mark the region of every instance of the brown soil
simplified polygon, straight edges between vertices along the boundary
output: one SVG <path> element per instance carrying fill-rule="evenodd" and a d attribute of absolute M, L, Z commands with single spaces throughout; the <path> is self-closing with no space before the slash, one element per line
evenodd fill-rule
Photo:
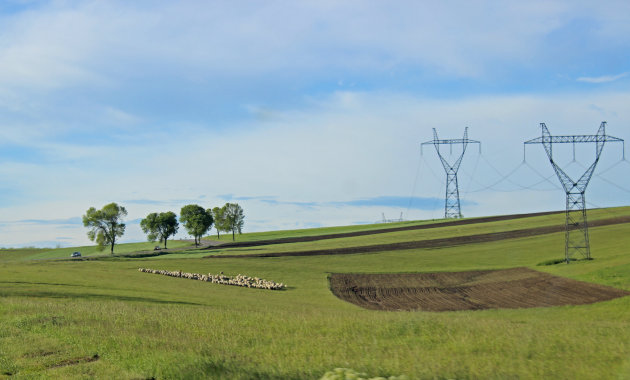
<path fill-rule="evenodd" d="M 512 308 L 525 308 L 588 304 L 630 295 L 630 292 L 610 287 L 559 277 L 525 268 L 512 268 L 514 269 L 457 272 L 403 274 L 331 274 L 329 278 L 331 289 L 334 295 L 343 300 L 367 309 L 395 311 L 449 311 Z"/>
<path fill-rule="evenodd" d="M 331 239 L 362 236 L 404 231 L 430 229 L 444 227 L 466 225 L 516 219 L 557 214 L 565 212 L 563 211 L 552 211 L 550 212 L 542 212 L 526 214 L 518 214 L 494 216 L 455 220 L 444 222 L 439 222 L 427 224 L 410 226 L 384 228 L 371 230 L 350 232 L 346 233 L 330 234 L 307 236 L 283 238 L 254 241 L 242 242 L 214 243 L 205 248 L 206 249 L 249 247 L 277 244 L 308 242 Z"/>
<path fill-rule="evenodd" d="M 216 255 L 204 256 L 207 258 L 236 258 L 298 256 L 330 255 L 349 254 L 368 253 L 409 249 L 430 248 L 436 248 L 469 244 L 490 242 L 508 239 L 522 238 L 565 231 L 565 225 L 555 225 L 525 229 L 454 237 L 384 244 L 327 249 L 285 252 L 272 252 L 256 254 L 236 255 Z M 602 219 L 589 222 L 589 227 L 594 227 L 625 223 L 630 223 L 630 216 L 625 216 L 606 219 Z M 436 226 L 444 226 L 445 223 L 441 223 Z M 340 237 L 347 234 L 334 235 Z"/>

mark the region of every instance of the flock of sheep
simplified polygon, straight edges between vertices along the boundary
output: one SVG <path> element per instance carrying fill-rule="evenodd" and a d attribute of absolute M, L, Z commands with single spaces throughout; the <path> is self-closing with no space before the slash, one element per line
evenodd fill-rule
<path fill-rule="evenodd" d="M 234 277 L 225 276 L 223 273 L 215 275 L 208 273 L 207 275 L 203 274 L 183 272 L 181 270 L 177 271 L 160 270 L 144 268 L 139 268 L 140 272 L 159 274 L 174 277 L 186 278 L 191 279 L 215 283 L 218 284 L 231 285 L 251 288 L 275 290 L 280 290 L 286 288 L 285 284 L 266 280 L 255 277 L 251 277 L 239 274 Z"/>

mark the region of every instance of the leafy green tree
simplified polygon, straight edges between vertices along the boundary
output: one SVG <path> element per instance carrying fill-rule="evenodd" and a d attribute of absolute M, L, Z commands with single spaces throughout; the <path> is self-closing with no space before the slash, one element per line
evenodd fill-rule
<path fill-rule="evenodd" d="M 233 236 L 233 242 L 235 239 L 235 232 L 241 234 L 244 221 L 244 214 L 243 210 L 239 204 L 233 203 L 226 203 L 222 209 L 222 214 L 224 221 L 224 226 L 227 231 L 231 231 Z"/>
<path fill-rule="evenodd" d="M 89 208 L 83 218 L 82 217 L 84 226 L 90 228 L 87 234 L 89 239 L 96 242 L 99 250 L 104 250 L 105 246 L 111 245 L 111 254 L 113 254 L 116 238 L 124 235 L 126 225 L 121 221 L 123 217 L 127 216 L 127 212 L 125 208 L 114 203 L 111 203 L 104 206 L 101 210 L 97 210 L 93 207 Z"/>
<path fill-rule="evenodd" d="M 158 240 L 164 242 L 164 248 L 167 249 L 167 239 L 171 236 L 173 236 L 178 232 L 179 224 L 175 213 L 168 211 L 169 212 L 157 213 L 150 213 L 146 218 L 141 220 L 140 225 L 142 229 L 147 235 L 149 241 L 154 241 Z"/>
<path fill-rule="evenodd" d="M 194 204 L 183 206 L 180 213 L 180 221 L 190 235 L 194 236 L 195 242 L 195 246 L 199 245 L 202 236 L 207 233 L 212 226 L 214 221 L 212 210 L 206 210 L 201 206 Z"/>
<path fill-rule="evenodd" d="M 213 207 L 212 212 L 214 220 L 214 225 L 217 232 L 217 239 L 221 238 L 220 237 L 219 235 L 221 231 L 222 231 L 226 232 L 230 230 L 225 227 L 225 221 L 224 217 L 223 208 L 219 207 Z"/>

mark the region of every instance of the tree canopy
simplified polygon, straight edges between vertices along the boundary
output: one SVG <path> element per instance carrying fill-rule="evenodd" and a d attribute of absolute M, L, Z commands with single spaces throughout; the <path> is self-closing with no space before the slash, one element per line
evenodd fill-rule
<path fill-rule="evenodd" d="M 111 245 L 111 254 L 113 254 L 116 238 L 124 235 L 126 225 L 121 221 L 123 217 L 127 216 L 127 212 L 125 208 L 115 203 L 111 203 L 104 206 L 101 210 L 97 210 L 93 207 L 89 208 L 83 218 L 83 222 L 84 226 L 90 228 L 87 234 L 89 239 L 96 242 L 99 250 L 104 250 L 105 246 Z"/>
<path fill-rule="evenodd" d="M 196 246 L 199 245 L 202 236 L 208 232 L 212 226 L 214 221 L 212 209 L 207 210 L 200 206 L 195 204 L 183 206 L 180 213 L 180 221 L 190 235 L 194 236 Z"/>
<path fill-rule="evenodd" d="M 146 218 L 141 220 L 140 225 L 142 229 L 147 235 L 148 241 L 163 241 L 165 250 L 167 247 L 167 241 L 170 236 L 173 236 L 177 233 L 179 226 L 175 212 L 167 211 L 169 212 L 155 213 L 148 214 Z"/>
<path fill-rule="evenodd" d="M 233 203 L 226 203 L 222 209 L 222 214 L 224 222 L 224 225 L 227 231 L 231 231 L 233 236 L 233 242 L 235 239 L 235 232 L 241 233 L 244 222 L 244 214 L 243 210 L 239 204 Z"/>
<path fill-rule="evenodd" d="M 214 220 L 214 225 L 217 232 L 217 239 L 219 239 L 220 232 L 223 231 L 225 232 L 230 231 L 228 226 L 226 228 L 224 214 L 224 209 L 220 207 L 213 207 L 212 212 Z"/>

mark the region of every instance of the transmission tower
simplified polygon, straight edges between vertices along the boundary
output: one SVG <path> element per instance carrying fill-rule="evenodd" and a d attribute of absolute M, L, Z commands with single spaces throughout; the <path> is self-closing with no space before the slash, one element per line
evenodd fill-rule
<path fill-rule="evenodd" d="M 434 139 L 421 144 L 421 151 L 423 146 L 429 144 L 433 144 L 445 170 L 447 177 L 446 182 L 445 205 L 445 218 L 462 218 L 460 203 L 457 174 L 468 144 L 473 143 L 479 144 L 479 148 L 481 153 L 481 144 L 479 141 L 468 139 L 468 129 L 466 126 L 463 139 L 455 139 L 439 140 L 435 127 L 433 130 Z M 455 163 L 451 165 L 440 152 L 440 145 L 449 145 L 451 155 L 452 153 L 452 146 L 456 144 L 462 144 L 462 151 Z"/>
<path fill-rule="evenodd" d="M 527 144 L 542 144 L 552 166 L 566 193 L 565 252 L 565 259 L 568 264 L 575 254 L 580 254 L 586 259 L 591 259 L 585 200 L 585 191 L 592 176 L 606 142 L 623 142 L 625 151 L 625 143 L 623 139 L 607 135 L 605 131 L 606 121 L 602 122 L 596 135 L 551 136 L 544 122 L 540 124 L 543 136 L 524 142 L 524 151 Z M 573 143 L 573 154 L 575 160 L 575 143 L 596 143 L 596 157 L 592 164 L 576 182 L 570 178 L 557 164 L 553 158 L 552 147 L 554 143 Z"/>

